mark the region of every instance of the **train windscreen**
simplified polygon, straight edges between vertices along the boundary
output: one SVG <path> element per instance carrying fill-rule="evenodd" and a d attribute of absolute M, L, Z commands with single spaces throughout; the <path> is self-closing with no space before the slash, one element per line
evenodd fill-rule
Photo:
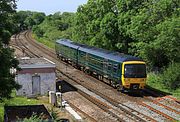
<path fill-rule="evenodd" d="M 146 76 L 146 68 L 145 64 L 126 64 L 124 70 L 125 68 L 124 77 L 127 78 L 145 78 Z"/>

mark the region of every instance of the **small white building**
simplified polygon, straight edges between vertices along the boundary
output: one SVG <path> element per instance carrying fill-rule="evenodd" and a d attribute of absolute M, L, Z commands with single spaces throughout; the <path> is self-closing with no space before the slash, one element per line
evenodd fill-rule
<path fill-rule="evenodd" d="M 45 58 L 21 58 L 23 59 L 19 59 L 19 66 L 21 69 L 21 70 L 17 72 L 16 81 L 17 82 L 23 87 L 17 91 L 17 95 L 24 96 L 44 95 L 48 95 L 48 91 L 56 91 L 56 81 L 55 68 L 55 64 L 51 61 Z"/>

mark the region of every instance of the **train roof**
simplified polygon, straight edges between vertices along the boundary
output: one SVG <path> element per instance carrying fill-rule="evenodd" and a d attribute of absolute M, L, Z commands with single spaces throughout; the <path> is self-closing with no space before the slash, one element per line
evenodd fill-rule
<path fill-rule="evenodd" d="M 83 44 L 76 43 L 69 40 L 63 39 L 59 40 L 56 41 L 56 42 L 67 46 L 73 48 L 77 49 L 84 52 L 98 56 L 106 59 L 111 60 L 118 62 L 131 61 L 143 61 L 143 60 L 139 58 L 134 56 L 128 55 L 121 53 L 113 51 L 109 51 L 104 49 L 94 47 L 85 45 Z"/>
<path fill-rule="evenodd" d="M 59 39 L 61 40 L 57 40 L 56 43 L 58 43 L 72 48 L 77 49 L 81 46 L 79 45 L 72 44 L 74 43 L 74 42 L 70 40 L 66 39 Z"/>

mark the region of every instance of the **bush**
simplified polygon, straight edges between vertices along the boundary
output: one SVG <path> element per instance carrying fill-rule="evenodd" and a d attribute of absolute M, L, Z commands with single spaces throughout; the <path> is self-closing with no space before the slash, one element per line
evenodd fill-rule
<path fill-rule="evenodd" d="M 179 72 L 180 68 L 180 63 L 173 63 L 169 65 L 168 68 L 166 68 L 160 76 L 160 78 L 163 83 L 166 87 L 174 90 L 180 88 L 180 70 Z"/>
<path fill-rule="evenodd" d="M 43 120 L 38 116 L 34 114 L 35 115 L 33 115 L 29 118 L 30 119 L 26 118 L 24 120 L 20 120 L 20 119 L 16 122 L 42 122 Z"/>
<path fill-rule="evenodd" d="M 179 88 L 180 88 L 180 70 L 179 72 L 180 67 L 180 63 L 174 63 L 170 64 L 167 68 L 165 68 L 161 74 L 149 73 L 148 76 L 148 84 L 153 87 L 158 88 L 160 87 L 164 89 L 175 90 Z"/>
<path fill-rule="evenodd" d="M 160 88 L 164 87 L 162 84 L 162 83 L 160 79 L 159 75 L 153 72 L 152 72 L 148 74 L 147 80 L 147 84 L 152 87 L 155 88 L 162 89 Z"/>

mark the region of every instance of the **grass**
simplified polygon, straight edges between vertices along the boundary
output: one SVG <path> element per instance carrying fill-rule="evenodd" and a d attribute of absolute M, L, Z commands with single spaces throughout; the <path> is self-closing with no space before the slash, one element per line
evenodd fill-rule
<path fill-rule="evenodd" d="M 157 82 L 161 80 L 158 80 L 157 75 L 153 73 L 150 73 L 148 74 L 147 85 L 151 86 L 151 87 L 159 90 L 167 93 L 172 94 L 172 96 L 176 97 L 179 101 L 180 99 L 180 88 L 175 89 L 177 90 L 169 89 L 161 82 Z"/>
<path fill-rule="evenodd" d="M 33 105 L 44 104 L 47 108 L 47 109 L 56 121 L 57 120 L 60 118 L 70 118 L 71 121 L 71 115 L 70 117 L 69 113 L 65 112 L 57 111 L 61 109 L 57 108 L 52 108 L 54 107 L 50 105 L 48 101 L 47 97 L 38 97 L 38 101 L 37 99 L 29 99 L 25 97 L 16 96 L 15 92 L 14 90 L 11 96 L 12 96 L 12 99 L 7 100 L 6 98 L 3 102 L 0 102 L 0 122 L 3 122 L 4 120 L 4 106 L 7 105 Z M 25 119 L 25 122 L 40 122 L 37 120 L 40 120 L 36 117 L 33 117 L 33 116 L 29 119 Z M 73 122 L 75 122 L 74 120 Z"/>
<path fill-rule="evenodd" d="M 55 49 L 55 43 L 51 41 L 46 40 L 48 39 L 43 38 L 39 38 L 34 34 L 32 35 L 34 39 L 43 44 L 52 49 Z"/>
<path fill-rule="evenodd" d="M 0 122 L 3 122 L 4 120 L 4 105 L 32 105 L 41 104 L 37 101 L 39 100 L 33 99 L 29 99 L 25 97 L 20 97 L 16 96 L 15 92 L 14 90 L 11 96 L 14 98 L 8 100 L 6 99 L 2 102 L 0 104 Z"/>
<path fill-rule="evenodd" d="M 175 90 L 170 90 L 164 87 L 164 85 L 160 83 L 146 83 L 153 88 L 157 89 L 164 92 L 168 93 L 175 97 L 179 100 L 180 100 L 180 88 Z"/>
<path fill-rule="evenodd" d="M 0 102 L 0 122 L 3 122 L 4 120 L 4 109 L 2 104 Z"/>

